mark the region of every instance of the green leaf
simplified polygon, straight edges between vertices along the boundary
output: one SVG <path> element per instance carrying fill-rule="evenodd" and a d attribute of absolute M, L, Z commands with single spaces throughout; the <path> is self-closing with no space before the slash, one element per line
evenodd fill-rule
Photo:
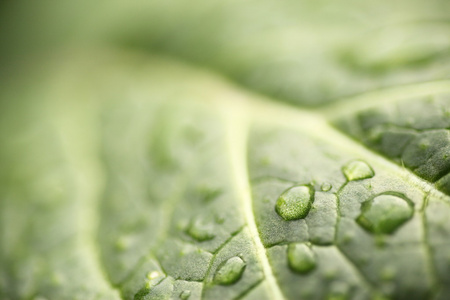
<path fill-rule="evenodd" d="M 400 1 L 394 11 L 376 1 L 360 2 L 341 0 L 338 4 L 288 1 L 255 3 L 251 1 L 215 3 L 206 0 L 187 3 L 150 1 L 146 4 L 92 3 L 92 10 L 104 9 L 104 19 L 89 11 L 80 22 L 84 1 L 75 11 L 56 3 L 53 10 L 41 8 L 36 13 L 47 21 L 37 30 L 35 54 L 23 48 L 30 22 L 17 29 L 24 37 L 5 35 L 8 46 L 2 50 L 2 61 L 12 60 L 6 69 L 0 95 L 0 299 L 9 299 L 393 299 L 447 299 L 450 295 L 450 83 L 448 79 L 448 23 L 440 18 L 448 4 L 437 0 L 428 3 Z M 8 9 L 20 20 L 26 20 L 30 9 L 11 4 Z M 21 52 L 25 58 L 42 60 L 21 66 L 16 59 Z M 57 20 L 65 15 L 71 19 L 56 29 Z"/>

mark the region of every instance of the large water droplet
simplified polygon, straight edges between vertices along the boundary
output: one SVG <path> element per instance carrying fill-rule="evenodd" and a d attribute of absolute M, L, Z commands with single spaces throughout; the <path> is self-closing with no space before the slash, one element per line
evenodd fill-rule
<path fill-rule="evenodd" d="M 229 259 L 219 267 L 214 277 L 214 281 L 219 284 L 224 285 L 229 285 L 234 283 L 240 279 L 245 268 L 246 264 L 241 258 L 236 256 Z"/>
<path fill-rule="evenodd" d="M 364 202 L 361 206 L 361 213 L 356 220 L 360 226 L 373 233 L 380 234 L 390 234 L 411 218 L 413 214 L 413 203 L 408 199 L 402 195 L 385 194 L 381 194 L 368 201 Z"/>
<path fill-rule="evenodd" d="M 212 239 L 215 237 L 214 226 L 208 222 L 206 222 L 200 219 L 195 219 L 193 220 L 192 220 L 186 231 L 186 233 L 196 240 L 200 242 L 207 241 Z"/>
<path fill-rule="evenodd" d="M 298 244 L 289 244 L 287 252 L 288 261 L 290 268 L 296 272 L 301 274 L 305 274 L 313 270 L 316 266 L 316 256 L 311 247 L 303 243 Z"/>
<path fill-rule="evenodd" d="M 295 186 L 290 188 L 282 193 L 279 197 L 276 203 L 275 209 L 278 214 L 285 220 L 295 220 L 305 218 L 308 214 L 311 208 L 312 203 L 314 199 L 314 190 L 309 186 L 303 185 L 301 186 Z"/>
<path fill-rule="evenodd" d="M 352 181 L 365 179 L 370 178 L 374 176 L 374 172 L 370 166 L 366 163 L 363 161 L 358 160 L 354 160 L 345 165 L 342 169 L 343 172 L 348 181 Z"/>

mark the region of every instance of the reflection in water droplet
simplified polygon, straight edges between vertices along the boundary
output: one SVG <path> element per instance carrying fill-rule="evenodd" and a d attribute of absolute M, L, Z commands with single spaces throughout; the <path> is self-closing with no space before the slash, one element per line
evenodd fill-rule
<path fill-rule="evenodd" d="M 186 233 L 194 239 L 200 242 L 207 241 L 213 239 L 215 236 L 214 229 L 213 225 L 205 222 L 200 219 L 196 219 L 192 220 L 189 226 L 186 231 Z"/>
<path fill-rule="evenodd" d="M 370 200 L 365 202 L 361 206 L 361 213 L 356 220 L 359 225 L 371 232 L 377 234 L 390 234 L 411 218 L 413 214 L 413 203 L 408 199 L 402 195 L 385 194 L 381 194 Z"/>
<path fill-rule="evenodd" d="M 314 190 L 308 186 L 304 185 L 302 186 L 295 186 L 290 188 L 282 193 L 279 197 L 276 203 L 275 209 L 278 214 L 285 220 L 295 220 L 305 218 L 308 214 L 311 208 L 312 203 L 314 200 Z"/>
<path fill-rule="evenodd" d="M 321 190 L 325 192 L 329 191 L 330 189 L 331 191 L 332 185 L 330 183 L 326 182 L 321 185 Z"/>
<path fill-rule="evenodd" d="M 150 271 L 152 272 L 148 272 L 146 275 L 146 277 L 150 280 L 152 280 L 162 275 L 160 272 L 156 271 Z"/>
<path fill-rule="evenodd" d="M 370 166 L 366 163 L 362 161 L 358 160 L 354 160 L 345 165 L 342 169 L 343 172 L 348 181 L 352 181 L 365 179 L 370 178 L 374 176 L 374 172 Z"/>
<path fill-rule="evenodd" d="M 305 274 L 313 270 L 316 266 L 316 256 L 312 249 L 307 245 L 303 243 L 297 244 L 289 244 L 287 251 L 288 262 L 291 269 L 296 272 L 301 274 Z"/>
<path fill-rule="evenodd" d="M 191 295 L 191 291 L 189 290 L 185 290 L 181 292 L 180 297 L 183 300 L 187 300 Z"/>
<path fill-rule="evenodd" d="M 240 279 L 245 268 L 246 264 L 241 258 L 236 256 L 229 259 L 219 267 L 215 274 L 214 278 L 214 282 L 215 282 L 221 285 L 229 285 L 234 283 Z"/>

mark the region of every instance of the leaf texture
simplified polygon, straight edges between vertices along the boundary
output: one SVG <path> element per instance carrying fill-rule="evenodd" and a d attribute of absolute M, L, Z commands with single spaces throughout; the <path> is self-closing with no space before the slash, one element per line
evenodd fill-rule
<path fill-rule="evenodd" d="M 448 1 L 398 1 L 389 5 L 378 1 L 299 2 L 291 1 L 230 1 L 218 3 L 200 0 L 187 3 L 172 1 L 89 3 L 40 5 L 3 4 L 9 13 L 2 30 L 0 112 L 0 298 L 5 300 L 98 299 L 427 299 L 443 300 L 450 298 L 450 106 Z M 6 33 L 17 20 L 24 21 L 14 34 Z M 37 16 L 47 21 L 37 26 L 33 20 Z M 96 12 L 105 12 L 100 20 Z"/>

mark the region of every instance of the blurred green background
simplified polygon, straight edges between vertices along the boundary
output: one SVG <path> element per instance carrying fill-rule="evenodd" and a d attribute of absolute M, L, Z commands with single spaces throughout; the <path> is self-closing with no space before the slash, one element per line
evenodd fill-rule
<path fill-rule="evenodd" d="M 2 76 L 11 76 L 22 65 L 32 65 L 63 50 L 101 45 L 138 49 L 170 56 L 221 73 L 243 86 L 285 101 L 302 105 L 311 106 L 378 88 L 450 78 L 450 2 L 445 0 L 402 0 L 390 1 L 370 0 L 362 1 L 348 0 L 282 1 L 272 0 L 256 1 L 252 0 L 228 1 L 201 0 L 189 1 L 162 0 L 134 1 L 6 1 L 2 3 L 0 22 Z"/>

